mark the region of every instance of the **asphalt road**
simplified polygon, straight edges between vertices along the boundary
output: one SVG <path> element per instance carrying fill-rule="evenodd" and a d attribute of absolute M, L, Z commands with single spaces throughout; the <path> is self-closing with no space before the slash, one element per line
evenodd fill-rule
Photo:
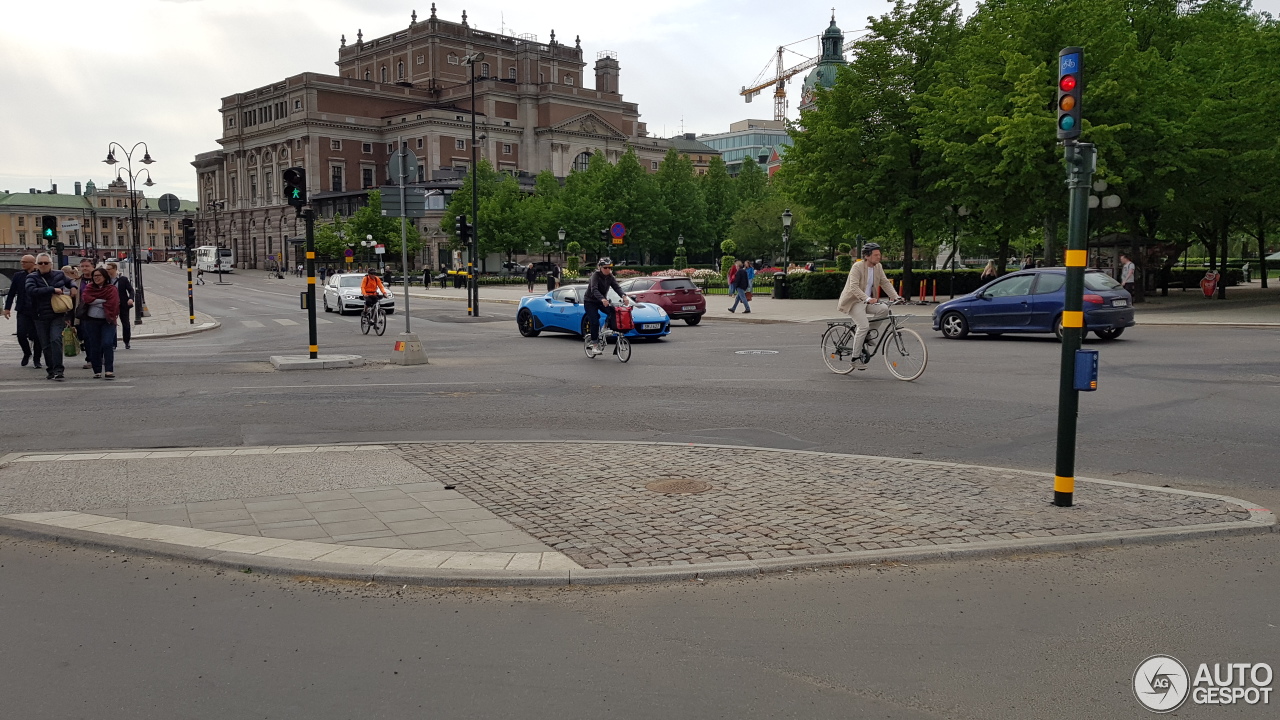
<path fill-rule="evenodd" d="M 0 541 L 0 612 L 11 621 L 0 663 L 0 694 L 17 717 L 510 717 L 887 717 L 1060 718 L 1146 716 L 1130 695 L 1129 678 L 1140 659 L 1163 651 L 1190 662 L 1280 662 L 1276 535 L 1046 557 L 812 573 L 666 587 L 516 592 L 402 590 L 218 574 L 212 569 L 10 540 Z M 679 324 L 665 342 L 636 344 L 630 364 L 584 358 L 579 341 L 566 336 L 518 337 L 511 305 L 481 304 L 490 322 L 466 321 L 460 302 L 416 303 L 412 319 L 432 361 L 429 366 L 276 373 L 266 356 L 306 352 L 305 313 L 297 308 L 302 282 L 233 276 L 228 286 L 197 287 L 198 308 L 224 322 L 216 332 L 137 343 L 119 356 L 115 386 L 93 381 L 76 368 L 57 386 L 18 366 L 8 329 L 0 347 L 0 448 L 34 450 L 482 438 L 602 438 L 716 442 L 958 461 L 1048 471 L 1053 463 L 1059 345 L 1048 339 L 1007 337 L 948 343 L 925 331 L 931 353 L 927 374 L 915 383 L 896 382 L 880 364 L 846 377 L 828 373 L 816 351 L 820 326 L 709 321 L 693 329 Z M 1146 327 L 1103 344 L 1100 391 L 1082 397 L 1077 474 L 1224 493 L 1280 507 L 1280 452 L 1274 440 L 1280 384 L 1276 330 Z M 387 359 L 401 315 L 384 338 L 361 336 L 354 319 L 322 314 L 321 351 Z M 181 298 L 185 280 L 175 268 L 150 266 L 147 288 Z M 1271 717 L 1259 708 L 1183 708 L 1179 717 Z M 32 410 L 67 420 L 54 432 Z"/>

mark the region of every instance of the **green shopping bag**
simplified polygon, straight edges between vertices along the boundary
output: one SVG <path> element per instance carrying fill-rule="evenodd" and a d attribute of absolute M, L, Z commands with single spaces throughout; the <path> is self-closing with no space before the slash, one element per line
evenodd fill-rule
<path fill-rule="evenodd" d="M 63 353 L 64 357 L 73 357 L 78 355 L 79 351 L 79 344 L 77 335 L 73 327 L 68 326 L 63 329 Z"/>

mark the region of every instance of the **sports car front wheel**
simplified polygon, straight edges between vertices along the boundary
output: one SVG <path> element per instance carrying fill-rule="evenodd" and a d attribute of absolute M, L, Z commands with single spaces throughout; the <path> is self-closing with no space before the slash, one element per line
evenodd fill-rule
<path fill-rule="evenodd" d="M 520 310 L 517 316 L 517 322 L 520 334 L 525 337 L 537 337 L 542 331 L 536 327 L 535 320 L 530 310 L 526 308 Z"/>

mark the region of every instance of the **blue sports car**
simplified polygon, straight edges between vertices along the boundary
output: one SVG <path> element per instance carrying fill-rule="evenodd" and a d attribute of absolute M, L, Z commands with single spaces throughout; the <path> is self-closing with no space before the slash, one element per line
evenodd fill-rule
<path fill-rule="evenodd" d="M 933 329 L 949 339 L 963 338 L 971 332 L 997 335 L 1005 333 L 1054 333 L 1060 339 L 1062 335 L 1062 314 L 1065 304 L 1065 268 L 1057 267 L 1021 271 L 996 279 L 970 294 L 939 304 L 933 312 Z M 1135 324 L 1131 296 L 1121 285 L 1104 272 L 1090 269 L 1084 276 L 1084 328 L 1105 340 L 1117 339 L 1125 329 Z"/>
<path fill-rule="evenodd" d="M 540 296 L 526 296 L 521 299 L 516 319 L 521 336 L 536 337 L 543 331 L 572 333 L 584 337 L 588 331 L 583 305 L 583 300 L 587 286 L 583 284 L 565 286 Z M 629 338 L 659 338 L 670 333 L 670 318 L 660 306 L 650 303 L 640 303 L 633 307 L 632 317 L 636 328 L 623 334 Z M 609 296 L 611 302 L 621 302 L 611 290 Z M 604 314 L 600 313 L 603 327 Z"/>

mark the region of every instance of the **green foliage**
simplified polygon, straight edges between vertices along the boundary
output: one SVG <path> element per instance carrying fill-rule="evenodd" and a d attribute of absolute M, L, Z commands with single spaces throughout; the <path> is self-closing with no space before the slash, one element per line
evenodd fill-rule
<path fill-rule="evenodd" d="M 837 245 L 837 251 L 842 254 L 850 254 L 852 250 L 852 245 L 848 243 L 842 242 Z"/>
<path fill-rule="evenodd" d="M 727 237 L 733 217 L 738 208 L 737 185 L 729 175 L 724 162 L 719 156 L 713 156 L 710 161 L 707 173 L 700 178 L 701 189 L 707 207 L 707 226 L 712 243 Z"/>
<path fill-rule="evenodd" d="M 853 263 L 853 258 L 848 253 L 838 255 L 836 259 L 836 268 L 842 272 L 847 272 L 851 270 Z"/>
<path fill-rule="evenodd" d="M 667 153 L 656 175 L 656 179 L 663 205 L 666 209 L 665 246 L 669 253 L 677 237 L 683 236 L 686 247 L 693 256 L 710 257 L 713 251 L 713 238 L 708 228 L 707 206 L 699 183 L 694 174 L 692 162 L 671 148 Z"/>
<path fill-rule="evenodd" d="M 401 253 L 401 219 L 381 216 L 381 192 L 375 190 L 368 193 L 368 204 L 360 209 L 348 219 L 337 215 L 332 222 L 316 224 L 315 235 L 317 254 L 334 259 L 342 258 L 348 246 L 353 246 L 358 263 L 376 263 L 376 257 L 371 250 L 361 247 L 359 243 L 372 236 L 373 240 L 385 245 L 385 261 L 390 264 L 399 264 Z M 412 223 L 406 223 L 405 232 L 408 243 L 408 251 L 411 257 L 421 249 L 422 243 L 419 231 Z"/>
<path fill-rule="evenodd" d="M 570 276 L 577 276 L 580 268 L 582 245 L 576 241 L 570 241 L 565 245 L 566 259 L 566 270 Z"/>
<path fill-rule="evenodd" d="M 719 244 L 721 252 L 727 255 L 734 255 L 738 250 L 736 243 L 730 239 L 726 239 Z"/>

